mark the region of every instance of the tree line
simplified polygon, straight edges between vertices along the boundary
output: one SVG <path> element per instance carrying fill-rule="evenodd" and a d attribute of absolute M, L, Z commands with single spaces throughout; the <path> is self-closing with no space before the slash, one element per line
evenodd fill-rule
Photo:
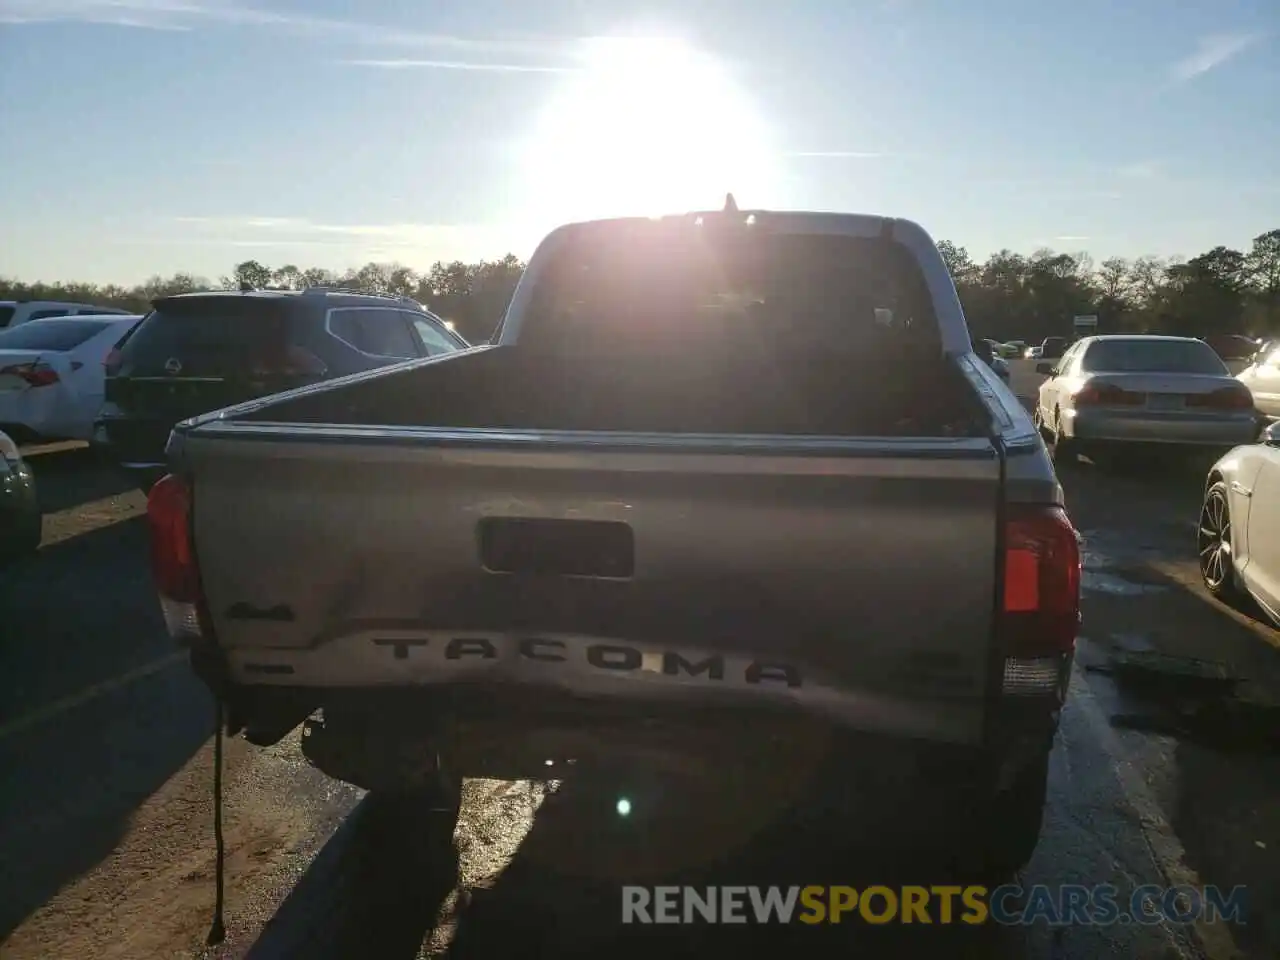
<path fill-rule="evenodd" d="M 1099 332 L 1147 332 L 1197 336 L 1238 333 L 1255 336 L 1280 334 L 1280 228 L 1256 236 L 1247 252 L 1219 245 L 1191 259 L 1111 258 L 1096 264 L 1087 253 L 1065 253 L 1042 248 L 1026 256 L 1004 248 L 979 263 L 961 246 L 943 240 L 937 245 L 950 271 L 974 336 L 1037 342 L 1045 336 L 1069 334 L 1075 315 L 1097 315 Z M 372 263 L 343 273 L 288 264 L 274 269 L 254 259 L 236 265 L 231 274 L 215 281 L 191 275 L 155 276 L 135 287 L 68 282 L 28 283 L 0 277 L 0 299 L 30 298 L 80 301 L 144 312 L 153 298 L 176 293 L 241 287 L 299 289 L 316 285 L 338 285 L 370 292 L 412 297 L 448 321 L 473 343 L 488 339 L 505 308 L 525 265 L 510 253 L 499 260 L 474 263 L 438 261 L 423 273 L 399 264 Z"/>
<path fill-rule="evenodd" d="M 1099 332 L 1161 333 L 1179 335 L 1242 334 L 1256 336 L 1280 333 L 1280 228 L 1256 236 L 1246 252 L 1219 245 L 1191 259 L 1144 257 L 1134 259 L 1110 258 L 1097 265 L 1087 253 L 1063 253 L 1044 248 L 1026 256 L 1005 248 L 978 264 L 964 248 L 943 240 L 937 245 L 952 275 L 973 334 L 998 340 L 1020 339 L 1034 343 L 1046 336 L 1070 334 L 1074 315 L 1097 315 Z"/>
<path fill-rule="evenodd" d="M 153 299 L 176 294 L 212 290 L 235 290 L 243 287 L 300 290 L 310 286 L 336 286 L 372 293 L 410 297 L 425 305 L 439 316 L 454 323 L 456 330 L 473 343 L 487 340 L 495 328 L 525 267 L 524 263 L 512 253 L 496 261 L 464 262 L 437 262 L 423 273 L 398 264 L 373 263 L 341 273 L 319 268 L 303 269 L 291 264 L 273 268 L 253 259 L 237 264 L 229 275 L 214 280 L 181 272 L 170 277 L 154 276 L 134 287 L 73 282 L 26 282 L 0 277 L 0 299 L 66 300 L 118 307 L 141 313 L 149 309 Z"/>

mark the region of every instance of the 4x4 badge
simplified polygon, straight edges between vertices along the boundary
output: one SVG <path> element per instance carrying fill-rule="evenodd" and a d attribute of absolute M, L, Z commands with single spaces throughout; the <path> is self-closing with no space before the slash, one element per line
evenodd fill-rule
<path fill-rule="evenodd" d="M 181 362 L 176 358 L 169 358 L 164 365 L 164 370 L 171 375 L 176 375 L 181 372 L 182 366 Z"/>

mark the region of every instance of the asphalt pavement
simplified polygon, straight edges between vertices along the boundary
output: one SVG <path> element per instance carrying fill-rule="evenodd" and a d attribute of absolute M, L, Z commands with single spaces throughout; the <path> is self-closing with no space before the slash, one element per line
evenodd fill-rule
<path fill-rule="evenodd" d="M 938 885 L 938 867 L 882 848 L 856 824 L 806 826 L 758 795 L 724 795 L 630 770 L 575 771 L 549 783 L 469 781 L 458 828 L 403 813 L 321 776 L 300 760 L 295 737 L 262 751 L 235 739 L 226 745 L 227 941 L 217 948 L 203 946 L 213 902 L 210 786 L 212 705 L 165 637 L 147 574 L 143 497 L 84 451 L 52 450 L 31 456 L 46 509 L 46 543 L 36 558 L 0 576 L 0 928 L 0 952 L 7 958 L 333 957 L 694 956 L 732 948 L 745 955 L 942 956 L 1092 960 L 1099 957 L 1280 956 L 1280 757 L 1243 731 L 1215 727 L 1172 733 L 1158 728 L 1159 709 L 1094 670 L 1117 647 L 1216 659 L 1252 677 L 1258 698 L 1276 695 L 1280 636 L 1248 614 L 1225 609 L 1200 589 L 1193 556 L 1200 476 L 1173 469 L 1112 472 L 1083 463 L 1062 473 L 1069 507 L 1086 540 L 1085 607 L 1079 661 L 1052 766 L 1046 827 L 1021 884 L 1113 884 L 1124 895 L 1142 884 L 1249 886 L 1247 923 L 985 926 L 622 926 L 620 883 Z"/>

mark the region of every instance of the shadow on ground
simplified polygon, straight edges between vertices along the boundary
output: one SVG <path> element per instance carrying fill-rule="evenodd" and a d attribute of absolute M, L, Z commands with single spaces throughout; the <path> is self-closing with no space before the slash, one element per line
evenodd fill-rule
<path fill-rule="evenodd" d="M 5 642 L 0 648 L 0 728 L 17 717 L 174 652 L 160 615 L 149 570 L 145 518 L 136 517 L 88 531 L 44 547 L 35 555 L 7 568 L 0 582 L 0 623 L 5 624 Z"/>
<path fill-rule="evenodd" d="M 477 887 L 456 920 L 456 930 L 445 955 L 452 960 L 534 956 L 703 957 L 731 949 L 737 956 L 811 956 L 978 957 L 994 959 L 1021 955 L 1019 932 L 957 923 L 947 926 L 871 925 L 853 915 L 836 924 L 646 924 L 622 922 L 622 885 L 630 883 L 697 887 L 847 885 L 864 891 L 871 886 L 963 882 L 926 859 L 888 851 L 848 822 L 826 828 L 785 815 L 732 846 L 698 842 L 698 837 L 720 832 L 728 822 L 751 823 L 749 797 L 728 798 L 718 812 L 674 794 L 661 798 L 664 808 L 653 816 L 618 816 L 619 785 L 613 777 L 588 777 L 566 781 L 540 807 L 534 825 L 507 869 L 488 887 Z M 625 789 L 643 804 L 647 790 L 633 783 Z M 662 796 L 662 785 L 654 784 L 653 794 Z"/>
<path fill-rule="evenodd" d="M 97 865 L 115 849 L 136 810 L 195 754 L 211 733 L 211 709 L 205 692 L 180 665 L 105 694 L 0 740 L 0 766 L 5 772 L 0 784 L 0 940 L 9 935 L 22 921 L 66 885 Z"/>
<path fill-rule="evenodd" d="M 69 509 L 88 503 L 132 491 L 136 488 L 132 480 L 120 470 L 105 462 L 101 454 L 86 446 L 60 446 L 52 449 L 39 449 L 34 453 L 25 453 L 24 457 L 34 474 L 42 511 L 47 514 Z"/>
<path fill-rule="evenodd" d="M 176 657 L 161 622 L 145 562 L 145 526 L 140 518 L 103 527 L 43 548 L 37 555 L 6 571 L 0 586 L 0 618 L 6 640 L 0 647 L 0 830 L 0 936 L 6 936 L 37 907 L 112 851 L 136 808 L 190 758 L 211 733 L 211 709 L 205 692 Z"/>
<path fill-rule="evenodd" d="M 1256 957 L 1280 957 L 1280 803 L 1280 648 L 1280 633 L 1213 600 L 1200 587 L 1165 575 L 1149 566 L 1117 566 L 1111 572 L 1145 591 L 1134 597 L 1115 590 L 1085 596 L 1083 633 L 1100 643 L 1082 646 L 1081 662 L 1110 673 L 1107 644 L 1135 653 L 1138 664 L 1155 652 L 1154 669 L 1114 673 L 1108 680 L 1114 695 L 1108 699 L 1112 723 L 1128 737 L 1154 791 L 1186 853 L 1186 861 L 1203 882 L 1228 890 L 1240 884 L 1249 887 L 1249 914 L 1244 925 L 1231 930 L 1237 944 Z M 1178 664 L 1182 658 L 1220 665 L 1226 675 L 1242 678 L 1238 685 L 1187 679 L 1183 671 L 1199 673 L 1206 669 L 1194 662 Z M 1089 625 L 1105 622 L 1112 636 L 1097 636 Z M 1164 665 L 1163 656 L 1176 658 Z"/>
<path fill-rule="evenodd" d="M 451 958 L 703 956 L 729 948 L 741 956 L 855 956 L 870 948 L 877 957 L 1023 957 L 1022 931 L 954 923 L 947 926 L 874 926 L 849 917 L 837 925 L 647 925 L 622 923 L 622 884 L 803 886 L 822 883 L 854 886 L 961 883 L 935 862 L 889 850 L 871 831 L 830 826 L 731 791 L 690 789 L 690 783 L 629 769 L 577 771 L 553 786 L 522 785 L 540 793 L 541 805 L 527 811 L 532 824 L 505 866 L 486 878 L 471 877 L 466 892 L 453 898 L 459 882 L 456 843 L 471 848 L 471 863 L 485 814 L 464 812 L 453 844 L 442 821 L 427 825 L 369 797 L 314 863 L 248 955 L 253 960 L 293 957 L 359 957 L 411 960 L 426 943 L 431 955 Z M 490 827 L 510 830 L 510 818 L 492 818 Z M 632 803 L 627 816 L 618 814 L 621 795 Z"/>
<path fill-rule="evenodd" d="M 247 960 L 285 960 L 296 957 L 318 958 L 377 957 L 414 958 L 435 927 L 445 902 L 458 884 L 458 853 L 453 841 L 453 821 L 450 817 L 418 813 L 411 815 L 378 797 L 366 797 L 334 834 L 276 912 L 246 956 Z"/>

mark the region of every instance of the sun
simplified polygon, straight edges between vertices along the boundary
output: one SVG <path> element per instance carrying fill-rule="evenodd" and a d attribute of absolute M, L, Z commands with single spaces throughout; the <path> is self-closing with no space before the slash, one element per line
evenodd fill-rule
<path fill-rule="evenodd" d="M 520 162 L 526 181 L 518 203 L 525 217 L 548 223 L 622 215 L 648 216 L 719 205 L 728 190 L 745 199 L 762 198 L 774 185 L 773 156 L 768 128 L 723 63 L 687 44 L 676 40 L 602 39 L 586 43 L 582 69 L 574 72 L 537 118 L 531 140 Z"/>

